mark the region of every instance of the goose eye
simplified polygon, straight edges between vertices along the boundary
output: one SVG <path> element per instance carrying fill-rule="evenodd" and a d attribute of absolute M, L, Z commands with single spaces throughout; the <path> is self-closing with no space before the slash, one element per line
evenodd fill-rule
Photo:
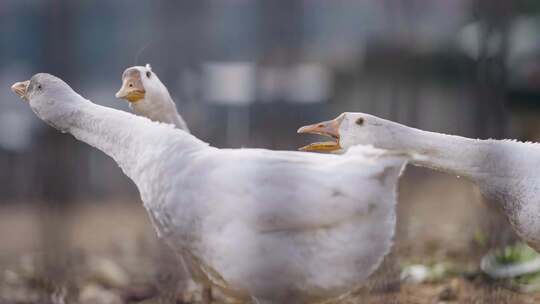
<path fill-rule="evenodd" d="M 356 124 L 361 126 L 362 125 L 364 124 L 364 119 L 361 117 L 356 120 Z"/>
<path fill-rule="evenodd" d="M 146 73 L 147 78 L 150 78 L 151 74 L 150 70 L 149 72 L 148 70 Z"/>
<path fill-rule="evenodd" d="M 42 85 L 40 84 L 39 83 L 37 87 L 40 91 L 42 89 Z"/>

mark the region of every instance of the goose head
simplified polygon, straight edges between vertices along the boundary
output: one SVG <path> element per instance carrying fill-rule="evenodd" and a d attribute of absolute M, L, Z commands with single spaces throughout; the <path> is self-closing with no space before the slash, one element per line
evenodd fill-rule
<path fill-rule="evenodd" d="M 149 64 L 145 66 L 136 66 L 127 68 L 122 75 L 122 86 L 115 96 L 120 99 L 124 99 L 129 102 L 134 112 L 155 121 L 175 124 L 177 114 L 178 115 L 176 106 L 169 93 L 166 87 L 152 70 Z"/>
<path fill-rule="evenodd" d="M 369 114 L 352 112 L 344 112 L 335 119 L 301 127 L 298 129 L 298 133 L 305 133 L 316 134 L 331 137 L 332 141 L 319 142 L 313 143 L 299 149 L 303 151 L 328 152 L 332 152 L 344 149 L 346 150 L 352 146 L 360 144 L 367 145 L 371 145 L 378 147 L 380 142 L 392 135 L 391 130 L 388 126 L 389 121 L 377 117 Z"/>
<path fill-rule="evenodd" d="M 151 67 L 148 63 L 146 66 L 135 66 L 127 68 L 122 75 L 122 85 L 119 91 L 115 95 L 116 97 L 130 102 L 131 106 L 144 112 L 145 109 L 153 109 L 160 108 L 164 106 L 169 106 L 174 104 L 167 89 L 156 74 L 152 71 Z"/>
<path fill-rule="evenodd" d="M 37 73 L 29 80 L 18 82 L 12 85 L 11 90 L 25 101 L 29 102 L 31 108 L 40 118 L 54 127 L 61 130 L 67 129 L 70 116 L 77 111 L 80 106 L 85 100 L 78 94 L 67 84 L 59 78 L 47 73 Z"/>
<path fill-rule="evenodd" d="M 119 91 L 115 95 L 116 98 L 124 99 L 132 103 L 143 101 L 145 100 L 147 88 L 149 86 L 145 83 L 152 78 L 152 73 L 151 68 L 149 64 L 145 66 L 136 66 L 128 68 L 123 72 L 122 77 L 122 85 Z M 154 81 L 149 81 L 147 82 L 156 82 Z"/>

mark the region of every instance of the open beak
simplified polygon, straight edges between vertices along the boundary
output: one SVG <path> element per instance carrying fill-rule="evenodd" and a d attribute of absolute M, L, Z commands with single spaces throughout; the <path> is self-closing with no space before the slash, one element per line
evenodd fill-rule
<path fill-rule="evenodd" d="M 115 94 L 116 98 L 124 99 L 130 102 L 136 102 L 140 100 L 145 98 L 145 94 L 146 92 L 140 80 L 141 79 L 135 79 L 132 77 L 126 77 L 123 81 L 121 89 Z"/>
<path fill-rule="evenodd" d="M 340 136 L 339 133 L 339 128 L 341 123 L 341 119 L 337 118 L 336 119 L 311 125 L 300 127 L 297 132 L 300 133 L 318 134 L 320 135 L 332 137 L 334 141 L 317 142 L 307 145 L 298 149 L 302 151 L 319 152 L 330 152 L 342 149 L 339 143 Z"/>
<path fill-rule="evenodd" d="M 30 83 L 30 80 L 26 80 L 28 81 L 24 81 L 18 82 L 16 83 L 11 86 L 11 90 L 21 98 L 21 99 L 26 100 L 27 100 L 26 96 L 26 92 L 28 87 Z"/>

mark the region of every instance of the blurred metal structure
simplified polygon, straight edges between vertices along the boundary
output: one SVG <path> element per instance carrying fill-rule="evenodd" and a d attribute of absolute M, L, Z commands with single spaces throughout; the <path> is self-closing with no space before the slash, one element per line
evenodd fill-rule
<path fill-rule="evenodd" d="M 14 80 L 13 71 L 23 71 L 26 76 L 39 71 L 47 71 L 65 78 L 75 89 L 96 102 L 127 110 L 126 105 L 112 98 L 122 70 L 129 65 L 151 63 L 171 92 L 195 135 L 217 146 L 224 147 L 255 146 L 268 148 L 293 149 L 310 139 L 295 137 L 296 126 L 330 117 L 344 111 L 361 110 L 427 129 L 480 137 L 502 137 L 508 134 L 509 121 L 504 107 L 509 77 L 517 71 L 515 66 L 508 66 L 508 57 L 516 62 L 509 44 L 519 38 L 512 30 L 517 17 L 537 14 L 540 9 L 533 1 L 489 1 L 475 0 L 441 1 L 413 0 L 387 1 L 368 0 L 312 1 L 247 1 L 241 0 L 159 1 L 134 5 L 129 1 L 39 1 L 21 2 L 10 0 L 0 3 L 0 84 L 5 88 Z M 0 162 L 4 165 L 0 178 L 6 185 L 0 192 L 1 201 L 50 199 L 56 201 L 67 201 L 113 194 L 133 197 L 137 194 L 112 161 L 68 137 L 55 132 L 39 123 L 21 124 L 25 137 L 0 133 Z M 250 92 L 240 104 L 215 104 L 215 95 L 228 94 L 217 86 L 227 90 L 244 87 Z M 251 72 L 239 78 L 224 76 L 228 83 L 222 83 L 222 70 L 204 68 L 210 66 L 229 66 L 239 62 L 249 65 Z M 13 107 L 16 98 L 7 92 L 1 92 L 0 112 Z M 14 150 L 2 146 L 3 138 L 10 142 L 31 142 L 24 149 Z M 32 114 L 6 117 L 26 117 L 32 122 Z M 31 170 L 34 163 L 39 162 L 39 170 Z"/>

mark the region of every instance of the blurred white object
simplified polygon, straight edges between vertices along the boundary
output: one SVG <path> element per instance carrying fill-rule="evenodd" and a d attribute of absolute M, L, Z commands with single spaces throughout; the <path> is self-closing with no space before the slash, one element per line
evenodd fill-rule
<path fill-rule="evenodd" d="M 258 72 L 257 85 L 257 95 L 258 101 L 265 102 L 269 102 L 284 101 L 302 103 L 313 103 L 324 102 L 328 100 L 331 94 L 332 86 L 332 78 L 328 69 L 318 64 L 300 64 L 287 67 L 261 67 Z"/>
<path fill-rule="evenodd" d="M 428 281 L 432 282 L 435 281 L 439 281 L 445 278 L 449 273 L 449 266 L 444 263 L 436 263 L 430 266 L 419 264 L 415 264 L 405 267 L 402 271 L 400 276 L 401 280 L 405 282 L 417 284 L 422 283 Z"/>
<path fill-rule="evenodd" d="M 537 54 L 540 50 L 540 19 L 531 17 L 519 17 L 513 21 L 509 31 L 509 40 L 508 45 L 509 49 L 508 54 L 508 64 L 511 65 L 520 59 L 527 56 Z"/>
<path fill-rule="evenodd" d="M 263 66 L 258 69 L 257 76 L 257 101 L 262 102 L 269 102 L 282 101 L 286 99 L 288 85 L 289 79 L 289 70 L 287 67 L 275 66 Z"/>
<path fill-rule="evenodd" d="M 540 272 L 540 257 L 537 257 L 531 260 L 525 261 L 516 261 L 512 263 L 508 263 L 504 264 L 498 262 L 497 256 L 497 252 L 492 252 L 482 257 L 480 266 L 481 270 L 487 274 L 491 277 L 496 279 L 507 278 L 512 278 L 523 275 L 528 274 Z M 535 249 L 529 249 L 532 251 Z"/>
<path fill-rule="evenodd" d="M 487 39 L 485 52 L 487 56 L 494 56 L 500 51 L 503 46 L 503 38 L 501 33 L 497 31 L 491 32 L 489 36 L 483 38 L 483 35 L 487 35 L 485 25 L 480 22 L 475 22 L 465 26 L 458 35 L 457 40 L 458 47 L 462 49 L 465 54 L 474 59 L 479 59 L 482 46 L 482 40 Z"/>
<path fill-rule="evenodd" d="M 511 65 L 524 56 L 535 54 L 540 50 L 540 23 L 538 18 L 528 17 L 519 17 L 514 20 L 510 26 L 508 34 L 508 50 L 507 63 Z M 486 56 L 492 56 L 498 53 L 503 46 L 503 37 L 501 31 L 495 31 L 488 33 L 485 28 L 485 25 L 479 22 L 475 22 L 464 26 L 457 36 L 457 45 L 471 58 L 478 59 L 481 49 L 483 39 L 487 39 L 486 52 Z M 482 36 L 490 34 L 485 38 Z"/>
<path fill-rule="evenodd" d="M 240 105 L 247 105 L 254 101 L 255 94 L 254 90 L 255 82 L 255 73 L 254 64 L 247 62 L 217 62 L 215 63 L 207 63 L 204 67 L 204 86 L 203 84 L 204 99 L 210 102 L 219 104 Z"/>
<path fill-rule="evenodd" d="M 419 264 L 414 264 L 416 265 L 411 265 L 407 267 L 405 267 L 401 273 L 401 280 L 407 282 L 416 284 L 421 283 L 427 280 L 429 276 L 429 269 L 427 266 Z"/>
<path fill-rule="evenodd" d="M 303 103 L 314 103 L 326 101 L 329 98 L 331 90 L 331 80 L 330 73 L 323 66 L 316 64 L 301 64 L 293 67 L 290 71 L 288 85 L 288 94 L 287 99 L 294 102 Z"/>
<path fill-rule="evenodd" d="M 119 295 L 118 295 L 113 291 L 107 289 L 96 284 L 89 284 L 84 286 L 80 292 L 79 297 L 78 303 L 83 304 L 123 304 L 124 302 Z"/>
<path fill-rule="evenodd" d="M 113 288 L 120 288 L 128 286 L 130 282 L 130 279 L 128 275 L 122 267 L 110 259 L 94 257 L 95 258 L 90 259 L 87 266 L 88 276 L 94 281 L 106 287 Z"/>
<path fill-rule="evenodd" d="M 484 256 L 481 261 L 481 267 L 482 271 L 489 275 L 490 277 L 499 279 L 500 278 L 510 278 L 515 277 L 526 274 L 534 273 L 540 271 L 540 258 L 535 259 L 530 261 L 517 264 L 501 265 L 497 263 L 495 259 L 491 256 Z"/>

